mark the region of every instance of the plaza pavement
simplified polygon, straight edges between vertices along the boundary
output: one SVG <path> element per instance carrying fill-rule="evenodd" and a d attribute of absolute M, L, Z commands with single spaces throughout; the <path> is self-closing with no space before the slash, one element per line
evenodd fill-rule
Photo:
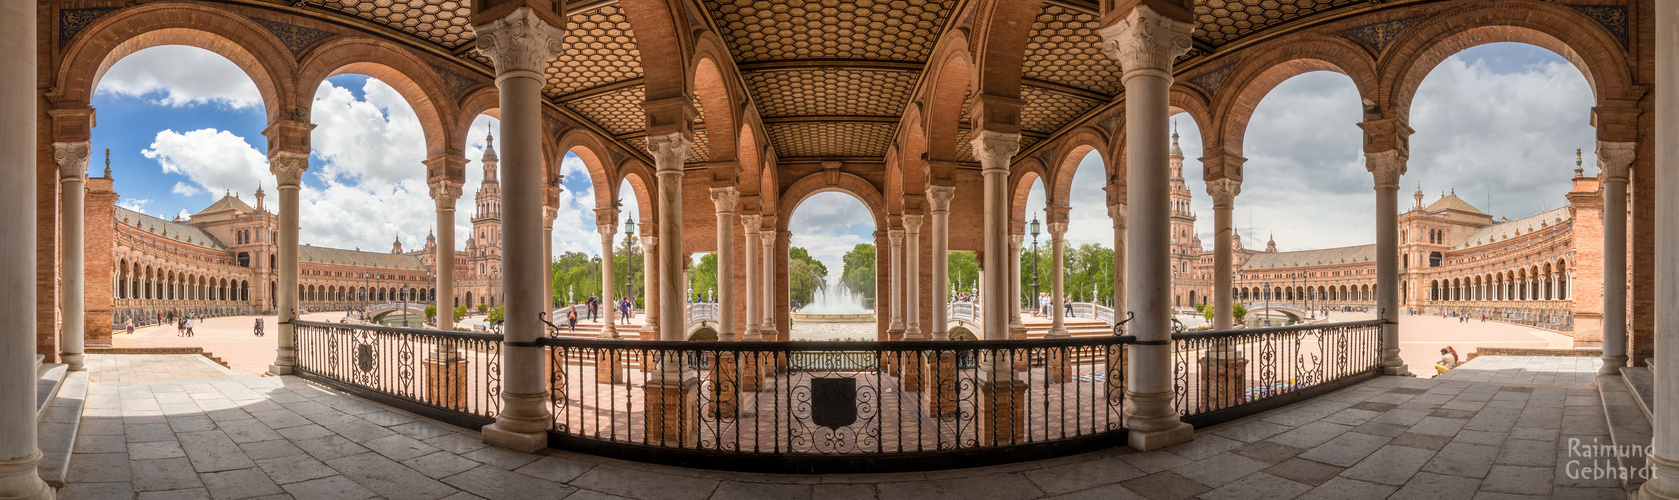
<path fill-rule="evenodd" d="M 123 355 L 90 355 L 91 382 L 64 499 L 264 498 L 527 499 L 912 499 L 916 500 L 1105 499 L 1399 498 L 1403 499 L 1624 498 L 1617 480 L 1576 477 L 1582 467 L 1607 465 L 1604 459 L 1583 458 L 1571 443 L 1607 442 L 1608 430 L 1595 388 L 1512 386 L 1454 380 L 1383 377 L 1301 403 L 1198 431 L 1196 441 L 1146 453 L 1119 448 L 1048 460 L 948 471 L 858 475 L 766 475 L 687 469 L 621 461 L 550 449 L 532 454 L 485 447 L 476 431 L 450 426 L 324 388 L 294 377 L 230 377 L 204 381 L 100 382 Z M 198 371 L 202 356 L 154 356 L 145 363 L 186 365 L 157 373 Z"/>

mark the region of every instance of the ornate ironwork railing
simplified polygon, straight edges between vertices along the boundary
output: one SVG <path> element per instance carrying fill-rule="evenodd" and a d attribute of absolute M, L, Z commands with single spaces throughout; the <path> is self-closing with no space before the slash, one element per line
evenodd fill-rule
<path fill-rule="evenodd" d="M 319 322 L 294 321 L 297 353 L 297 374 L 378 401 L 421 411 L 445 421 L 474 428 L 492 422 L 500 405 L 503 335 Z"/>
<path fill-rule="evenodd" d="M 1074 339 L 987 341 L 817 342 L 663 342 L 544 338 L 537 341 L 547 349 L 554 423 L 550 443 L 556 447 L 630 459 L 694 467 L 786 472 L 851 472 L 931 469 L 1005 462 L 1068 454 L 1122 443 L 1124 350 L 1134 338 L 1106 336 Z"/>
<path fill-rule="evenodd" d="M 1381 321 L 1356 322 L 1182 333 L 1172 334 L 1176 404 L 1185 421 L 1200 427 L 1234 419 L 1333 390 L 1381 374 Z"/>

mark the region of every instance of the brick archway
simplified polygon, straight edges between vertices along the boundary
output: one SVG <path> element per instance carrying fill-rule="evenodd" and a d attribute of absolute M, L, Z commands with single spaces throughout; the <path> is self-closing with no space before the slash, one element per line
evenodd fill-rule
<path fill-rule="evenodd" d="M 1046 204 L 1051 204 L 1055 201 L 1048 188 L 1046 170 L 1043 165 L 1034 158 L 1028 158 L 1013 165 L 1011 169 L 1009 193 L 1010 193 L 1010 224 L 1011 232 L 1019 229 L 1033 214 L 1027 213 L 1027 203 L 1032 187 L 1042 180 L 1045 184 Z"/>
<path fill-rule="evenodd" d="M 557 147 L 559 160 L 552 162 L 556 166 L 562 162 L 564 154 L 571 153 L 579 157 L 588 173 L 595 198 L 595 210 L 611 208 L 616 200 L 616 189 L 619 176 L 614 173 L 616 169 L 610 164 L 607 147 L 593 133 L 577 127 L 560 136 Z"/>
<path fill-rule="evenodd" d="M 843 172 L 830 173 L 826 172 L 817 172 L 805 176 L 791 184 L 780 196 L 781 203 L 779 211 L 787 216 L 778 218 L 777 223 L 777 231 L 787 231 L 791 216 L 799 205 L 811 196 L 819 193 L 832 191 L 843 192 L 856 198 L 870 211 L 872 220 L 878 231 L 887 227 L 884 198 L 879 190 L 867 180 L 854 174 Z"/>
<path fill-rule="evenodd" d="M 376 79 L 391 87 L 403 96 L 418 118 L 426 143 L 426 158 L 435 157 L 446 153 L 451 145 L 459 142 L 464 143 L 465 138 L 453 138 L 455 127 L 444 125 L 444 117 L 458 116 L 454 100 L 437 76 L 428 66 L 408 51 L 389 42 L 364 38 L 346 38 L 325 41 L 305 58 L 299 68 L 296 102 L 311 102 L 320 83 L 333 76 L 352 73 L 365 75 Z"/>
<path fill-rule="evenodd" d="M 1217 131 L 1216 144 L 1229 154 L 1241 155 L 1247 127 L 1257 106 L 1270 91 L 1285 81 L 1301 74 L 1317 71 L 1335 72 L 1349 77 L 1363 99 L 1372 99 L 1376 95 L 1379 81 L 1374 63 L 1363 46 L 1343 36 L 1314 33 L 1302 33 L 1274 41 L 1237 64 L 1212 100 L 1213 117 L 1216 122 L 1202 125 L 1204 131 L 1210 128 Z"/>
<path fill-rule="evenodd" d="M 693 66 L 689 73 L 693 88 L 692 96 L 701 109 L 695 109 L 703 116 L 707 156 L 713 167 L 713 175 L 720 179 L 735 179 L 737 175 L 735 170 L 727 168 L 727 161 L 737 159 L 737 115 L 739 110 L 740 92 L 731 84 L 736 79 L 724 78 L 725 74 L 736 74 L 728 51 L 714 34 L 707 33 L 700 36 L 696 41 Z"/>
<path fill-rule="evenodd" d="M 948 162 L 957 160 L 959 132 L 966 97 L 973 88 L 973 62 L 966 49 L 967 43 L 949 43 L 934 60 L 935 73 L 930 77 L 926 97 L 926 114 L 921 122 L 925 140 L 922 148 L 929 160 Z M 933 179 L 947 180 L 953 172 L 931 172 Z"/>

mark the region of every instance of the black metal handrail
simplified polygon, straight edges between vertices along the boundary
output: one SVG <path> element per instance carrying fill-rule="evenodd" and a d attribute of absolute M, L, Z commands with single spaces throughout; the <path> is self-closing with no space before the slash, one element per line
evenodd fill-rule
<path fill-rule="evenodd" d="M 503 335 L 495 334 L 294 320 L 297 354 L 296 374 L 378 401 L 420 412 L 448 422 L 476 428 L 491 422 L 500 409 L 501 374 Z"/>
<path fill-rule="evenodd" d="M 1172 335 L 1176 405 L 1184 420 L 1198 427 L 1224 422 L 1324 393 L 1381 374 L 1382 320 L 1352 322 L 1177 333 Z"/>

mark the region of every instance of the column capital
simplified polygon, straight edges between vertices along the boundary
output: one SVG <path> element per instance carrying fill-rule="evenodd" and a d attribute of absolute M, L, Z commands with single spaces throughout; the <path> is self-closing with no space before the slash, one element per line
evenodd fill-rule
<path fill-rule="evenodd" d="M 930 211 L 933 213 L 948 213 L 949 209 L 950 203 L 954 196 L 954 186 L 929 186 L 927 189 L 927 195 L 931 203 L 931 207 Z"/>
<path fill-rule="evenodd" d="M 597 223 L 597 230 L 603 240 L 603 245 L 604 245 L 610 248 L 617 231 L 617 225 L 614 223 Z"/>
<path fill-rule="evenodd" d="M 543 206 L 543 230 L 551 230 L 553 226 L 553 223 L 557 217 L 557 207 L 547 206 Z"/>
<path fill-rule="evenodd" d="M 79 141 L 77 142 L 54 142 L 53 145 L 55 162 L 59 168 L 61 180 L 81 180 L 85 175 L 88 166 L 91 144 L 87 141 Z"/>
<path fill-rule="evenodd" d="M 978 130 L 971 141 L 973 155 L 980 161 L 984 172 L 989 173 L 1007 173 L 1011 160 L 1019 150 L 1020 134 L 985 130 Z"/>
<path fill-rule="evenodd" d="M 1629 168 L 1636 155 L 1636 142 L 1614 142 L 1598 141 L 1596 147 L 1596 153 L 1598 160 L 1598 165 L 1601 170 L 1605 182 L 1627 182 Z"/>
<path fill-rule="evenodd" d="M 1103 39 L 1102 50 L 1105 55 L 1119 61 L 1126 78 L 1135 72 L 1155 73 L 1169 80 L 1175 58 L 1187 52 L 1192 46 L 1190 35 L 1193 31 L 1193 24 L 1168 17 L 1145 5 L 1137 5 L 1127 15 L 1111 25 L 1100 29 L 1099 33 Z"/>
<path fill-rule="evenodd" d="M 1059 241 L 1063 239 L 1068 227 L 1068 222 L 1051 222 L 1047 224 L 1048 233 L 1050 234 L 1052 241 Z"/>
<path fill-rule="evenodd" d="M 1114 222 L 1116 227 L 1122 228 L 1127 226 L 1128 206 L 1123 204 L 1109 204 L 1108 209 L 1109 216 Z"/>
<path fill-rule="evenodd" d="M 1397 191 L 1401 176 L 1407 171 L 1406 158 L 1398 149 L 1366 154 L 1367 169 L 1374 175 L 1375 183 L 1375 189 L 1379 190 L 1390 189 Z"/>
<path fill-rule="evenodd" d="M 469 162 L 465 157 L 457 153 L 446 153 L 433 156 L 421 162 L 426 166 L 428 183 L 433 183 L 445 181 L 463 185 L 465 177 L 465 165 Z"/>
<path fill-rule="evenodd" d="M 902 217 L 905 230 L 910 235 L 917 235 L 922 224 L 925 216 L 921 215 L 903 215 Z"/>
<path fill-rule="evenodd" d="M 666 134 L 647 137 L 647 149 L 654 158 L 657 170 L 661 173 L 668 172 L 680 172 L 683 167 L 688 149 L 692 143 L 682 132 L 674 132 Z"/>
<path fill-rule="evenodd" d="M 740 215 L 741 222 L 747 234 L 756 234 L 760 232 L 762 221 L 762 215 Z"/>
<path fill-rule="evenodd" d="M 308 168 L 308 154 L 288 151 L 275 151 L 269 156 L 270 171 L 276 177 L 278 186 L 283 189 L 289 187 L 300 188 L 301 176 Z"/>
<path fill-rule="evenodd" d="M 651 254 L 654 249 L 656 248 L 657 236 L 651 235 L 644 235 L 639 237 L 640 244 L 643 248 L 644 254 Z"/>
<path fill-rule="evenodd" d="M 737 188 L 733 186 L 725 186 L 723 187 L 714 187 L 710 189 L 710 197 L 714 204 L 716 212 L 720 214 L 733 214 L 738 203 L 739 199 L 739 192 Z"/>
<path fill-rule="evenodd" d="M 887 236 L 891 246 L 897 247 L 902 245 L 905 235 L 905 231 L 901 229 L 892 229 L 887 231 Z"/>
<path fill-rule="evenodd" d="M 437 210 L 454 210 L 456 202 L 462 195 L 462 183 L 449 180 L 436 180 L 429 183 L 430 191 L 430 195 L 437 205 Z"/>
<path fill-rule="evenodd" d="M 1231 208 L 1235 197 L 1239 195 L 1241 183 L 1233 179 L 1226 178 L 1206 181 L 1206 187 L 1208 194 L 1214 199 L 1214 208 Z"/>
<path fill-rule="evenodd" d="M 547 66 L 547 61 L 557 55 L 563 48 L 564 31 L 563 26 L 555 26 L 535 13 L 530 7 L 520 7 L 504 16 L 474 27 L 477 38 L 477 49 L 492 61 L 499 79 L 512 72 L 532 72 L 531 77 L 539 78 Z"/>

